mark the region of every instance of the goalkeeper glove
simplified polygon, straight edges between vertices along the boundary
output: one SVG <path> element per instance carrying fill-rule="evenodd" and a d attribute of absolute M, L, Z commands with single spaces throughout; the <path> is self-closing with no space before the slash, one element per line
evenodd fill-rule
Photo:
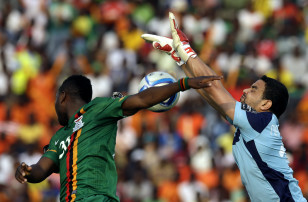
<path fill-rule="evenodd" d="M 190 47 L 188 39 L 184 33 L 179 29 L 175 19 L 175 17 L 173 13 L 169 12 L 169 18 L 171 29 L 172 36 L 173 40 L 173 46 L 176 51 L 185 64 L 189 58 L 190 57 L 195 58 L 197 55 L 194 50 Z"/>
<path fill-rule="evenodd" d="M 156 49 L 164 52 L 171 56 L 173 60 L 175 60 L 178 65 L 180 66 L 184 64 L 185 63 L 178 55 L 173 47 L 173 40 L 169 38 L 166 37 L 149 34 L 144 34 L 140 36 L 147 41 L 152 42 L 153 47 Z"/>

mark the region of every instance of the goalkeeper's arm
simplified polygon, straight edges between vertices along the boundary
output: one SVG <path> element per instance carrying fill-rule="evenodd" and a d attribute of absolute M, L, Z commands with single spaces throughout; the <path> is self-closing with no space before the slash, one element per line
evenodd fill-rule
<path fill-rule="evenodd" d="M 169 18 L 173 41 L 173 46 L 179 56 L 184 62 L 182 68 L 187 76 L 192 77 L 212 75 L 216 75 L 216 73 L 201 60 L 193 50 L 190 46 L 188 39 L 184 33 L 179 29 L 174 16 L 172 13 L 169 13 Z M 221 82 L 217 80 L 218 81 L 213 81 L 212 87 L 205 89 L 201 89 L 197 90 L 205 100 L 221 114 L 225 117 L 227 116 L 233 120 L 236 101 L 224 87 Z"/>
<path fill-rule="evenodd" d="M 212 86 L 209 88 L 197 89 L 198 93 L 216 110 L 224 117 L 228 116 L 229 118 L 233 120 L 234 114 L 235 105 L 236 101 L 224 87 L 221 81 L 217 80 L 212 82 Z M 207 75 L 216 75 L 216 73 L 202 61 L 199 57 L 194 57 L 196 58 L 188 58 L 187 63 L 181 66 L 186 75 L 190 77 L 194 77 L 202 75 L 206 76 Z"/>

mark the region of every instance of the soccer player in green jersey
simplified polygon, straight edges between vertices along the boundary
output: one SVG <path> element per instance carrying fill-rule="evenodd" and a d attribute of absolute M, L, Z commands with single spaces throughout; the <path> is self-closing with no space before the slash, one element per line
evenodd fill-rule
<path fill-rule="evenodd" d="M 111 97 L 104 98 L 100 97 L 92 100 L 92 87 L 89 79 L 81 75 L 73 75 L 65 80 L 57 92 L 56 98 L 55 107 L 59 122 L 62 126 L 51 139 L 47 150 L 36 164 L 30 166 L 23 162 L 17 168 L 15 176 L 18 181 L 22 183 L 28 182 L 33 183 L 41 182 L 53 173 L 59 173 L 61 185 L 60 197 L 60 201 L 120 201 L 116 195 L 117 174 L 114 159 L 117 128 L 117 121 L 121 119 L 134 114 L 140 110 L 148 108 L 167 99 L 177 92 L 185 90 L 189 88 L 199 89 L 211 86 L 211 81 L 222 79 L 220 76 L 205 76 L 194 78 L 189 78 L 181 79 L 177 82 L 163 86 L 150 88 L 136 94 L 119 98 Z"/>

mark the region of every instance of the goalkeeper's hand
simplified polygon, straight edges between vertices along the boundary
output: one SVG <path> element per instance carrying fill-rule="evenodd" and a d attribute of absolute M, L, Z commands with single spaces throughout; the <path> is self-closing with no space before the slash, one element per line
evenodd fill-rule
<path fill-rule="evenodd" d="M 181 59 L 176 52 L 173 46 L 173 40 L 169 38 L 166 37 L 149 34 L 144 34 L 140 36 L 147 41 L 152 42 L 153 47 L 156 49 L 164 52 L 171 56 L 173 60 L 175 60 L 178 65 L 180 66 L 184 64 L 185 62 L 182 60 Z"/>
<path fill-rule="evenodd" d="M 175 17 L 173 13 L 169 12 L 169 18 L 171 30 L 173 41 L 173 46 L 176 51 L 185 64 L 189 58 L 190 57 L 195 58 L 197 55 L 194 50 L 190 47 L 188 38 L 186 36 L 183 32 L 179 29 L 175 19 Z"/>

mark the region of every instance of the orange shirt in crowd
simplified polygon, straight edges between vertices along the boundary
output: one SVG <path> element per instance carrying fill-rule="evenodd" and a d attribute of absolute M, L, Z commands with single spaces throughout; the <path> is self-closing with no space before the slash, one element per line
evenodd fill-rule
<path fill-rule="evenodd" d="M 219 183 L 219 174 L 217 170 L 213 169 L 211 170 L 206 172 L 198 173 L 196 175 L 198 180 L 204 184 L 205 184 L 207 188 L 211 189 L 217 187 Z"/>
<path fill-rule="evenodd" d="M 34 109 L 36 113 L 39 122 L 46 124 L 48 124 L 50 118 L 55 116 L 54 101 L 55 103 L 55 84 L 56 78 L 51 74 L 46 73 L 44 74 L 40 74 L 34 78 L 30 81 L 28 90 L 28 94 L 33 103 Z"/>
<path fill-rule="evenodd" d="M 6 104 L 1 102 L 0 105 L 0 121 L 4 121 L 6 119 L 6 115 L 7 109 Z"/>
<path fill-rule="evenodd" d="M 11 121 L 15 122 L 19 124 L 27 124 L 29 121 L 30 120 L 29 116 L 33 111 L 34 113 L 34 107 L 32 103 L 27 103 L 23 104 L 14 104 L 11 108 Z"/>
<path fill-rule="evenodd" d="M 203 127 L 205 126 L 205 119 L 203 115 L 195 112 L 196 113 L 188 114 L 184 114 L 180 115 L 178 120 L 177 123 L 177 130 L 184 140 L 188 141 L 194 137 L 198 136 L 199 135 L 202 128 Z"/>
<path fill-rule="evenodd" d="M 176 202 L 180 201 L 177 188 L 178 184 L 177 182 L 169 181 L 164 181 L 158 188 L 158 195 L 159 199 L 162 199 L 167 202 Z"/>
<path fill-rule="evenodd" d="M 29 97 L 33 103 L 33 107 L 37 116 L 38 121 L 43 124 L 48 125 L 51 118 L 56 117 L 54 106 L 57 83 L 56 85 L 57 78 L 62 70 L 63 66 L 66 61 L 66 57 L 60 54 L 56 59 L 50 70 L 41 72 L 34 78 L 30 80 L 27 93 Z"/>
<path fill-rule="evenodd" d="M 230 192 L 241 189 L 242 187 L 242 183 L 240 173 L 241 172 L 237 169 L 233 170 L 231 169 L 227 169 L 224 173 L 223 171 L 222 185 Z"/>

